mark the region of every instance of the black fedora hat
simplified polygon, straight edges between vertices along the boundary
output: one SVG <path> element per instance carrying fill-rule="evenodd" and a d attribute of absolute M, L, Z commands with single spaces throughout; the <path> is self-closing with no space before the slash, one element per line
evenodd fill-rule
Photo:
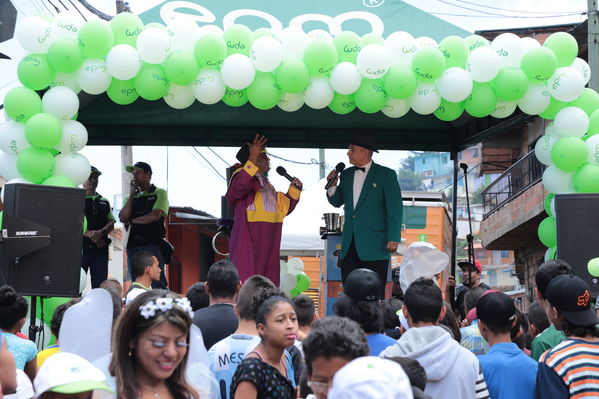
<path fill-rule="evenodd" d="M 373 151 L 378 153 L 379 152 L 377 148 L 375 135 L 369 132 L 355 131 L 352 136 L 348 143 L 362 147 Z"/>

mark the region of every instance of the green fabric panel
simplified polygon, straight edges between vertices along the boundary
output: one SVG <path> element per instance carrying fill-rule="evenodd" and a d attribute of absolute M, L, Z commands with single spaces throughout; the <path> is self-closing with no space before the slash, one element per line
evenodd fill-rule
<path fill-rule="evenodd" d="M 427 218 L 427 207 L 415 207 L 405 206 L 403 212 L 403 223 L 406 229 L 422 229 L 426 228 Z"/>

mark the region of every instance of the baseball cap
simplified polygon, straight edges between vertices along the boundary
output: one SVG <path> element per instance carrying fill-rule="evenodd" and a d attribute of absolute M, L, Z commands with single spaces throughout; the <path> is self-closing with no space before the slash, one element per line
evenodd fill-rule
<path fill-rule="evenodd" d="M 40 397 L 43 393 L 48 391 L 67 394 L 79 393 L 98 389 L 112 392 L 106 382 L 106 378 L 103 372 L 85 359 L 72 353 L 64 352 L 59 352 L 47 358 L 37 373 L 34 382 L 35 392 L 35 398 Z"/>
<path fill-rule="evenodd" d="M 476 307 L 476 317 L 485 323 L 498 326 L 510 325 L 516 319 L 516 309 L 513 300 L 507 295 L 501 292 L 495 291 L 490 291 L 482 295 L 479 300 Z"/>
<path fill-rule="evenodd" d="M 599 323 L 599 320 L 592 305 L 590 291 L 588 284 L 578 276 L 570 275 L 561 275 L 552 279 L 547 288 L 546 294 L 546 298 L 550 303 L 554 307 L 564 316 L 567 321 L 577 326 L 590 326 Z"/>
<path fill-rule="evenodd" d="M 358 358 L 352 361 L 339 370 L 334 376 L 332 386 L 327 397 L 331 399 L 388 399 L 413 398 L 412 391 L 409 379 L 400 365 L 390 360 L 372 356 L 368 356 Z"/>
<path fill-rule="evenodd" d="M 137 162 L 133 165 L 129 165 L 125 167 L 126 171 L 131 173 L 133 170 L 137 169 L 142 170 L 145 172 L 152 172 L 151 166 L 147 163 L 143 162 L 139 161 L 141 162 Z"/>
<path fill-rule="evenodd" d="M 377 273 L 369 269 L 363 268 L 356 269 L 349 273 L 345 282 L 343 285 L 344 290 L 344 294 L 355 300 L 362 301 L 369 301 L 380 299 L 381 291 L 381 282 Z"/>
<path fill-rule="evenodd" d="M 469 261 L 462 261 L 457 264 L 461 269 L 468 267 L 472 268 L 472 263 Z M 482 272 L 482 266 L 480 262 L 476 260 L 475 259 L 474 265 L 476 270 L 480 273 Z"/>
<path fill-rule="evenodd" d="M 102 175 L 102 172 L 97 169 L 96 167 L 92 166 L 91 167 L 90 177 L 93 174 Z"/>

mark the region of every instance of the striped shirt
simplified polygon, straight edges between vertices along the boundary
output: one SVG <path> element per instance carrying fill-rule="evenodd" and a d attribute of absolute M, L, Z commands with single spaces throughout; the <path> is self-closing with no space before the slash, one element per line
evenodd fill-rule
<path fill-rule="evenodd" d="M 575 399 L 580 398 L 599 398 L 599 342 L 593 342 L 577 339 L 566 339 L 561 343 L 543 354 L 540 359 L 537 377 L 537 398 L 563 398 L 567 397 Z"/>

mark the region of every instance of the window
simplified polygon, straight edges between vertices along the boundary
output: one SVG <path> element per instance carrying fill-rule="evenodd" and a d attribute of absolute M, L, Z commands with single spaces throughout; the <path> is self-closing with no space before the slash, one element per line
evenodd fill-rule
<path fill-rule="evenodd" d="M 472 157 L 474 158 L 478 157 L 478 147 L 477 147 L 473 149 L 472 152 Z"/>
<path fill-rule="evenodd" d="M 508 258 L 509 256 L 509 251 L 505 250 L 501 250 L 501 258 Z"/>
<path fill-rule="evenodd" d="M 459 152 L 458 155 L 458 160 L 462 160 L 462 152 Z"/>

